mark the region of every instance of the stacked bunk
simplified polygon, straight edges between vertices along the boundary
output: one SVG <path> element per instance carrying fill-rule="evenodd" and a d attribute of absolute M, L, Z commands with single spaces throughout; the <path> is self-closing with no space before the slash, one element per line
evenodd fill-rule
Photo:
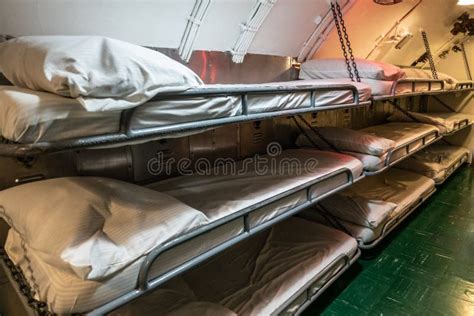
<path fill-rule="evenodd" d="M 425 148 L 397 165 L 398 168 L 417 173 L 427 177 L 433 179 L 437 185 L 441 184 L 455 171 L 465 163 L 469 161 L 470 153 L 468 149 L 463 147 L 450 145 L 451 144 L 441 142 Z"/>
<path fill-rule="evenodd" d="M 261 156 L 259 160 L 242 160 L 231 166 L 222 165 L 188 176 L 179 176 L 142 186 L 105 178 L 92 177 L 58 178 L 24 184 L 0 192 L 0 216 L 8 225 L 8 233 L 1 253 L 2 265 L 24 305 L 25 312 L 68 314 L 80 313 L 128 315 L 146 313 L 252 314 L 299 313 L 358 258 L 360 249 L 375 245 L 419 204 L 434 192 L 434 180 L 399 168 L 379 173 L 443 137 L 438 126 L 418 122 L 393 122 L 356 131 L 331 127 L 303 130 L 297 141 L 299 147 Z M 340 73 L 288 82 L 246 85 L 206 85 L 189 69 L 156 52 L 110 39 L 73 37 L 28 37 L 9 41 L 0 48 L 0 69 L 14 85 L 0 87 L 0 156 L 22 158 L 71 149 L 120 146 L 164 138 L 185 136 L 227 124 L 343 108 L 370 105 L 374 91 L 366 82 L 382 82 L 392 97 L 406 76 L 398 67 L 359 61 L 363 83 L 349 81 Z M 118 69 L 111 69 L 101 63 L 103 53 Z M 15 56 L 18 50 L 30 50 L 26 61 Z M 443 91 L 444 81 L 427 80 L 429 91 L 438 83 Z M 304 211 L 303 219 L 292 216 Z M 330 65 L 328 74 L 339 69 Z M 417 92 L 413 80 L 410 93 Z"/>
<path fill-rule="evenodd" d="M 327 127 L 313 128 L 313 130 L 301 133 L 296 140 L 296 146 L 305 148 L 312 147 L 323 148 L 327 150 L 334 150 L 354 156 L 363 163 L 366 175 L 373 175 L 381 172 L 423 148 L 441 139 L 441 136 L 438 128 L 432 125 L 419 123 L 402 123 L 389 123 L 373 126 L 359 130 L 353 130 L 345 128 Z"/>
<path fill-rule="evenodd" d="M 371 87 L 374 100 L 383 100 L 401 96 L 431 95 L 451 91 L 472 91 L 474 84 L 472 81 L 459 81 L 446 74 L 438 73 L 438 79 L 434 79 L 430 70 L 426 70 L 413 68 L 401 68 L 391 64 L 355 58 L 356 63 L 361 82 L 366 84 Z M 347 67 L 344 60 L 340 59 L 315 59 L 306 62 L 301 65 L 300 79 L 324 79 L 347 78 Z"/>
<path fill-rule="evenodd" d="M 302 215 L 306 218 L 339 228 L 357 239 L 360 248 L 367 249 L 374 247 L 424 201 L 435 192 L 435 182 L 431 179 L 413 172 L 392 168 L 381 174 L 364 179 L 347 189 L 320 202 L 317 207 L 307 211 Z"/>
<path fill-rule="evenodd" d="M 274 304 L 266 309 L 301 309 L 358 257 L 356 242 L 345 234 L 296 218 L 272 227 L 324 198 L 349 186 L 364 177 L 362 163 L 351 156 L 338 153 L 300 149 L 261 156 L 258 162 L 239 161 L 231 173 L 225 166 L 217 167 L 208 173 L 177 177 L 151 184 L 145 187 L 104 178 L 87 177 L 50 179 L 17 186 L 0 192 L 1 217 L 9 226 L 2 257 L 2 264 L 17 291 L 27 296 L 23 300 L 25 311 L 48 312 L 61 314 L 82 313 L 102 314 L 107 313 L 167 283 L 180 281 L 173 278 L 208 260 L 229 260 L 234 252 L 218 254 L 232 246 L 258 245 L 262 248 L 248 248 L 248 256 L 260 258 L 251 274 L 255 279 L 237 299 L 244 299 L 260 286 Z M 225 124 L 323 110 L 367 105 L 372 92 L 367 85 L 341 80 L 314 80 L 254 85 L 221 85 L 205 86 L 193 72 L 157 53 L 109 39 L 95 38 L 19 38 L 5 45 L 0 56 L 2 71 L 14 85 L 0 88 L 2 155 L 20 157 L 76 148 L 133 143 L 170 136 L 177 137 Z M 105 47 L 119 67 L 135 73 L 136 62 L 146 74 L 144 82 L 122 81 L 132 86 L 97 89 L 104 83 L 94 82 L 94 75 L 84 82 L 73 73 L 62 81 L 48 82 L 49 73 L 44 77 L 34 78 L 34 72 L 49 71 L 64 74 L 55 58 L 42 58 L 43 52 L 53 57 L 65 50 L 63 46 L 75 46 L 70 55 Z M 278 254 L 285 250 L 273 244 L 287 236 L 292 226 L 316 231 L 309 239 L 303 235 L 288 240 L 295 245 L 295 257 L 280 263 L 284 272 L 275 285 L 264 280 L 270 263 L 264 263 L 267 252 Z M 30 49 L 33 57 L 26 68 L 13 56 L 14 49 Z M 310 269 L 310 273 L 302 274 L 287 268 L 296 264 Z M 132 54 L 135 58 L 131 66 L 119 52 Z M 167 73 L 166 82 L 157 82 L 156 73 Z M 263 233 L 244 245 L 237 244 L 259 233 Z M 92 54 L 88 64 L 101 64 Z M 240 307 L 223 304 L 227 308 L 238 312 Z M 223 283 L 216 288 L 221 292 L 229 284 Z M 238 262 L 227 267 L 239 270 Z M 287 288 L 284 293 L 278 290 L 279 286 Z M 111 69 L 98 69 L 106 74 Z M 300 169 L 294 170 L 295 160 Z M 23 202 L 24 195 L 32 197 Z M 193 289 L 197 296 L 200 289 Z"/>
<path fill-rule="evenodd" d="M 349 185 L 362 176 L 362 164 L 350 156 L 327 152 L 316 153 L 312 150 L 289 150 L 278 157 L 279 161 L 275 162 L 269 159 L 265 174 L 259 174 L 253 166 L 248 166 L 248 171 L 238 166 L 239 173 L 233 176 L 226 174 L 206 175 L 184 176 L 152 184 L 149 188 L 102 178 L 62 178 L 36 182 L 1 191 L 2 216 L 10 227 L 5 249 L 8 256 L 21 271 L 36 294 L 38 301 L 46 302 L 49 311 L 57 313 L 81 313 L 93 310 L 99 314 L 107 312 L 156 287 L 174 276 L 207 259 L 228 247 L 313 204 L 322 198 Z M 318 163 L 310 171 L 292 174 L 292 170 L 280 172 L 269 167 L 273 165 L 292 167 L 280 161 L 297 157 L 303 162 L 315 157 Z M 32 196 L 26 203 L 19 203 L 26 194 Z M 36 223 L 47 216 L 48 221 L 41 226 Z M 55 205 L 53 211 L 47 205 Z M 45 201 L 44 196 L 53 197 Z"/>
<path fill-rule="evenodd" d="M 292 218 L 274 226 L 270 229 L 238 244 L 209 260 L 204 264 L 177 277 L 168 282 L 149 295 L 143 297 L 112 313 L 112 315 L 150 315 L 154 314 L 185 315 L 262 315 L 286 314 L 293 315 L 298 313 L 313 300 L 339 275 L 353 262 L 358 258 L 357 244 L 353 238 L 337 230 L 299 218 Z"/>

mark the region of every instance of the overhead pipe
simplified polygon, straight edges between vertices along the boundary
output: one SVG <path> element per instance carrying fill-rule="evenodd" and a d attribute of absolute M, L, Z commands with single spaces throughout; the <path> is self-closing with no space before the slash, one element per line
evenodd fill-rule
<path fill-rule="evenodd" d="M 397 29 L 401 22 L 403 22 L 417 7 L 421 4 L 423 0 L 420 0 L 409 10 L 398 20 L 395 23 L 389 30 L 389 31 L 384 34 L 377 42 L 374 46 L 372 50 L 370 51 L 366 57 L 366 59 L 370 59 L 369 58 L 380 45 L 383 41 L 385 41 L 390 34 L 396 29 Z"/>
<path fill-rule="evenodd" d="M 212 0 L 196 0 L 192 11 L 190 16 L 188 17 L 188 21 L 179 47 L 178 52 L 181 58 L 188 63 L 194 50 L 194 45 L 201 26 L 207 14 L 209 8 L 211 4 Z"/>
<path fill-rule="evenodd" d="M 232 59 L 235 63 L 239 63 L 243 62 L 245 55 L 246 55 L 255 36 L 258 31 L 271 10 L 278 0 L 258 0 L 254 7 L 252 9 L 249 17 L 246 23 L 240 25 L 241 31 L 239 37 L 233 47 L 231 51 L 232 55 L 233 55 Z"/>

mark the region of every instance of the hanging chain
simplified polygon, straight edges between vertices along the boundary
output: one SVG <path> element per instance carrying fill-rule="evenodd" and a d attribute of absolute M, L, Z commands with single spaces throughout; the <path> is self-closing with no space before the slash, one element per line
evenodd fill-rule
<path fill-rule="evenodd" d="M 361 82 L 360 76 L 358 70 L 354 55 L 351 47 L 351 43 L 349 38 L 343 17 L 342 12 L 342 10 L 338 2 L 336 0 L 336 8 L 339 19 L 340 24 L 342 28 L 342 30 L 344 34 L 344 38 L 346 42 L 347 49 L 349 53 L 351 62 L 352 62 L 352 65 L 357 82 Z"/>
<path fill-rule="evenodd" d="M 47 304 L 34 298 L 34 293 L 21 270 L 16 266 L 6 253 L 3 247 L 0 247 L 0 258 L 4 263 L 9 270 L 11 275 L 13 279 L 18 285 L 18 287 L 21 293 L 26 299 L 29 306 L 36 311 L 39 316 L 50 316 L 55 315 L 48 311 Z"/>
<path fill-rule="evenodd" d="M 339 22 L 338 15 L 336 9 L 336 7 L 332 1 L 331 3 L 331 9 L 333 16 L 334 21 L 338 35 L 343 55 L 345 59 L 346 64 L 348 73 L 351 80 L 351 81 L 355 81 L 351 66 L 344 41 L 344 38 L 342 34 L 341 29 Z"/>
<path fill-rule="evenodd" d="M 421 33 L 423 40 L 425 48 L 425 49 L 429 62 L 433 78 L 434 79 L 439 79 L 438 76 L 435 66 L 431 51 L 427 35 L 425 31 L 423 30 Z"/>

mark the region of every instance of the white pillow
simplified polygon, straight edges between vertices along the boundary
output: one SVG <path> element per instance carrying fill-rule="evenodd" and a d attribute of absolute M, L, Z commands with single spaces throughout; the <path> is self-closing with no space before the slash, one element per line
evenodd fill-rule
<path fill-rule="evenodd" d="M 336 194 L 338 195 L 333 195 L 321 201 L 320 203 L 329 213 L 338 218 L 361 226 L 374 229 L 386 222 L 397 205 L 394 203 L 381 200 L 372 200 L 359 196 L 350 196 L 343 194 Z"/>
<path fill-rule="evenodd" d="M 108 38 L 93 36 L 33 36 L 16 38 L 0 44 L 0 70 L 14 85 L 34 90 L 51 92 L 62 96 L 75 98 L 89 111 L 119 110 L 134 107 L 144 103 L 159 93 L 183 91 L 203 83 L 195 73 L 183 65 L 156 51 L 128 43 Z"/>
<path fill-rule="evenodd" d="M 314 59 L 306 62 L 302 63 L 299 78 L 302 79 L 320 79 L 343 78 L 347 78 L 349 77 L 344 59 Z M 403 70 L 396 66 L 385 63 L 356 58 L 357 68 L 361 78 L 395 81 L 396 80 L 405 77 Z"/>
<path fill-rule="evenodd" d="M 337 127 L 318 127 L 317 130 L 329 143 L 339 151 L 346 151 L 378 156 L 382 156 L 395 146 L 395 142 L 392 140 L 368 134 L 368 133 L 350 129 Z M 319 138 L 316 134 L 309 130 L 307 134 L 320 149 L 331 149 L 326 142 Z M 314 146 L 303 133 L 297 137 L 296 144 L 299 147 L 310 147 Z"/>
<path fill-rule="evenodd" d="M 75 274 L 80 278 L 86 280 L 101 280 L 125 268 L 157 246 L 207 223 L 208 219 L 204 214 L 165 194 L 135 185 L 111 179 L 87 177 L 55 179 L 31 183 L 5 190 L 0 192 L 0 214 L 29 247 L 35 251 L 42 260 L 59 270 Z"/>

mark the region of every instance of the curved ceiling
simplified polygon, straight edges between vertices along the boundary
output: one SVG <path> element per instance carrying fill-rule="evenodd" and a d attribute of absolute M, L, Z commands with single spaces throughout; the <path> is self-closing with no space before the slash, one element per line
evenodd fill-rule
<path fill-rule="evenodd" d="M 178 48 L 196 0 L 0 0 L 0 34 L 23 35 L 53 35 L 57 34 L 86 35 L 102 35 L 116 38 L 142 45 L 158 47 Z M 341 56 L 338 39 L 333 29 L 327 0 L 212 0 L 211 4 L 194 42 L 194 50 L 231 51 L 242 32 L 242 23 L 248 20 L 253 8 L 261 1 L 271 2 L 273 6 L 251 41 L 248 52 L 253 53 L 284 56 L 307 56 L 315 58 Z M 423 28 L 427 31 L 433 51 L 437 51 L 446 43 L 453 38 L 449 32 L 455 19 L 469 8 L 456 5 L 457 0 L 425 0 L 398 26 L 398 34 L 410 31 L 414 35 L 402 49 L 394 49 L 395 42 L 388 40 L 376 46 L 380 38 L 408 11 L 421 0 L 405 0 L 397 5 L 387 6 L 377 5 L 371 0 L 338 0 L 345 9 L 345 18 L 355 55 L 359 57 L 381 60 L 397 64 L 408 65 L 424 52 L 419 29 Z M 375 46 L 374 53 L 368 56 Z M 315 44 L 317 49 L 310 50 Z"/>

